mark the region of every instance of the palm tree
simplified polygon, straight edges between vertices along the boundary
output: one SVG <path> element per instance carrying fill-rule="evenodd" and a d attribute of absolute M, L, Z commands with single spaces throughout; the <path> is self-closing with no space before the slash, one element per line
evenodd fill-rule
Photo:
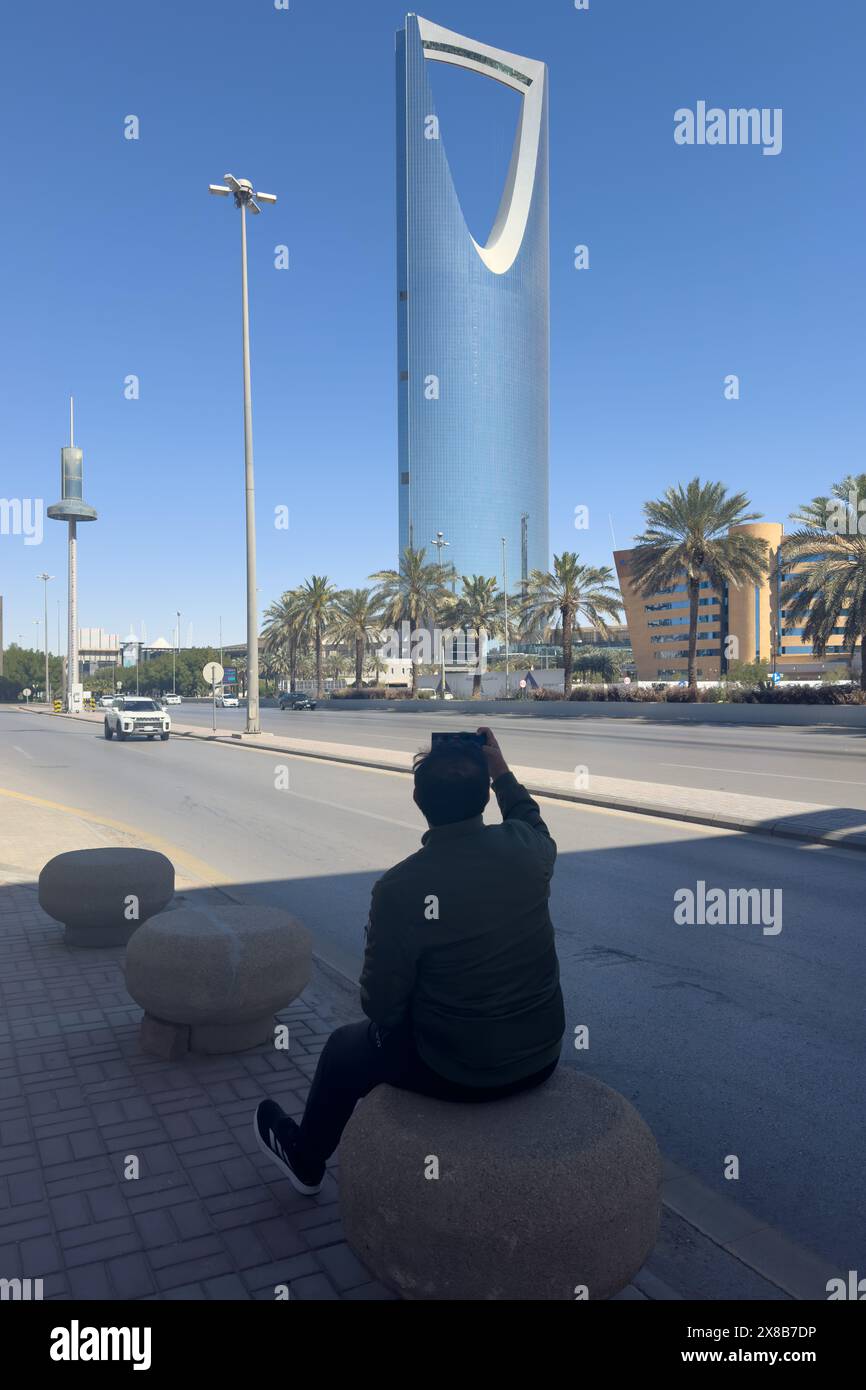
<path fill-rule="evenodd" d="M 408 621 L 412 634 L 412 696 L 417 697 L 419 671 L 414 636 L 421 624 L 434 624 L 452 597 L 446 586 L 456 574 L 452 566 L 428 563 L 425 549 L 417 550 L 409 546 L 401 556 L 399 570 L 386 570 L 370 575 L 370 580 L 378 585 L 374 599 L 382 614 L 382 622 L 397 629 L 403 621 Z"/>
<path fill-rule="evenodd" d="M 843 530 L 848 534 L 858 535 L 860 517 L 858 503 L 866 500 L 866 474 L 861 473 L 856 475 L 849 475 L 833 485 L 829 497 L 817 497 L 792 514 L 791 519 L 810 531 L 831 530 L 836 531 Z M 836 523 L 844 518 L 847 524 L 842 526 L 830 522 Z M 852 512 L 851 501 L 853 497 L 855 505 Z"/>
<path fill-rule="evenodd" d="M 680 484 L 667 490 L 662 498 L 643 505 L 648 529 L 637 538 L 630 571 L 636 586 L 646 598 L 686 577 L 689 605 L 688 683 L 693 699 L 697 699 L 697 632 L 701 581 L 706 579 L 721 593 L 727 585 L 761 584 L 767 577 L 768 545 L 765 540 L 742 534 L 729 534 L 731 528 L 759 519 L 760 513 L 746 511 L 750 504 L 745 492 L 729 495 L 722 483 L 704 483 L 696 477 L 685 488 Z"/>
<path fill-rule="evenodd" d="M 328 653 L 325 662 L 328 677 L 332 680 L 334 690 L 338 688 L 341 679 L 351 673 L 352 665 L 345 655 L 336 648 L 331 648 Z"/>
<path fill-rule="evenodd" d="M 489 636 L 498 636 L 503 626 L 503 594 L 498 592 L 496 579 L 476 575 L 462 578 L 463 592 L 455 601 L 449 612 L 449 622 L 474 634 L 478 645 L 476 669 L 473 678 L 473 699 L 481 695 L 482 679 L 482 666 L 481 635 L 483 631 Z"/>
<path fill-rule="evenodd" d="M 265 625 L 263 629 L 264 651 L 276 660 L 280 674 L 288 674 L 290 689 L 295 689 L 296 683 L 298 657 L 307 639 L 299 620 L 299 590 L 289 590 L 265 612 Z"/>
<path fill-rule="evenodd" d="M 315 654 L 316 688 L 317 698 L 321 699 L 323 694 L 323 637 L 335 613 L 337 591 L 330 583 L 327 576 L 314 576 L 305 581 L 297 592 L 296 614 L 300 632 L 306 634 L 312 633 Z"/>
<path fill-rule="evenodd" d="M 332 626 L 332 634 L 337 641 L 354 645 L 355 659 L 355 688 L 361 691 L 368 643 L 376 640 L 381 630 L 381 609 L 370 588 L 343 591 L 337 598 Z"/>
<path fill-rule="evenodd" d="M 574 673 L 580 679 L 581 683 L 586 684 L 591 676 L 597 676 L 605 684 L 614 684 L 619 678 L 621 673 L 620 662 L 609 653 L 601 651 L 579 657 L 574 664 Z"/>
<path fill-rule="evenodd" d="M 859 500 L 866 497 L 866 473 L 842 479 L 830 489 L 830 498 L 815 498 L 793 516 L 806 524 L 781 542 L 785 567 L 804 566 L 789 575 L 781 590 L 781 605 L 789 620 L 804 616 L 803 637 L 812 644 L 817 656 L 824 656 L 836 629 L 842 626 L 842 644 L 851 657 L 860 643 L 860 689 L 866 690 L 866 566 L 866 535 L 860 534 Z"/>
<path fill-rule="evenodd" d="M 615 585 L 613 571 L 608 567 L 584 566 L 575 552 L 566 552 L 554 557 L 553 572 L 532 571 L 528 579 L 526 595 L 520 605 L 522 626 L 527 637 L 542 630 L 548 635 L 561 628 L 564 659 L 564 685 L 566 699 L 571 696 L 573 677 L 573 640 L 575 629 L 580 635 L 582 618 L 593 629 L 604 636 L 609 634 L 607 620 L 617 621 L 622 613 L 621 595 Z"/>

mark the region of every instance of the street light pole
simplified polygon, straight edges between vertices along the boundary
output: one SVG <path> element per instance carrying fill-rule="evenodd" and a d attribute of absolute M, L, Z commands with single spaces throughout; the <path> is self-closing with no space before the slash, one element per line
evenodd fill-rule
<path fill-rule="evenodd" d="M 238 180 L 228 173 L 224 178 L 224 185 L 210 185 L 209 192 L 219 196 L 234 196 L 235 205 L 241 212 L 242 312 L 246 515 L 247 581 L 247 734 L 261 733 L 259 709 L 259 662 L 256 567 L 255 501 L 249 331 L 249 312 L 246 215 L 248 207 L 253 216 L 262 212 L 257 202 L 276 203 L 276 195 L 254 193 L 253 186 L 247 179 Z"/>
<path fill-rule="evenodd" d="M 36 577 L 44 582 L 44 628 L 45 650 L 45 696 L 46 704 L 50 704 L 50 680 L 48 634 L 48 610 L 47 583 L 55 577 L 45 572 Z"/>
<path fill-rule="evenodd" d="M 507 548 L 506 537 L 501 540 L 502 548 L 503 580 L 504 601 L 505 609 L 504 613 L 505 625 L 506 695 L 506 699 L 510 698 L 510 663 L 509 630 L 508 587 L 507 556 Z"/>
<path fill-rule="evenodd" d="M 177 621 L 176 628 L 176 640 L 175 647 L 173 651 L 173 689 L 172 693 L 176 696 L 176 665 L 177 655 L 179 651 L 180 633 L 180 619 L 181 615 L 180 611 L 176 610 L 176 617 Z"/>

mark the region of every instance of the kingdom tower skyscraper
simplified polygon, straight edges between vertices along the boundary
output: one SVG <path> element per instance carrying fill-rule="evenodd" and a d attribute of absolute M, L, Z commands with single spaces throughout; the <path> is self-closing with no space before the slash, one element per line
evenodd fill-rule
<path fill-rule="evenodd" d="M 546 64 L 490 47 L 411 14 L 397 37 L 398 137 L 398 312 L 400 548 L 427 548 L 441 531 L 450 545 L 448 557 L 460 574 L 502 578 L 502 538 L 506 538 L 509 581 L 516 588 L 524 569 L 548 569 L 549 263 L 548 84 Z M 426 66 L 429 61 L 444 61 L 506 84 L 522 96 L 521 113 L 509 173 L 496 220 L 486 246 L 478 245 L 468 229 L 453 180 Z"/>

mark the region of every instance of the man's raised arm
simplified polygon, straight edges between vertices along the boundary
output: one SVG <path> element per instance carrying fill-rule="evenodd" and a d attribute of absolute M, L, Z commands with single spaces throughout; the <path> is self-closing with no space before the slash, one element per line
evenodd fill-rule
<path fill-rule="evenodd" d="M 479 729 L 477 733 L 485 735 L 487 740 L 484 750 L 494 790 L 504 822 L 521 822 L 537 833 L 545 856 L 549 861 L 550 872 L 556 859 L 557 848 L 542 817 L 538 804 L 518 781 L 508 767 L 501 749 L 491 729 L 484 727 Z"/>

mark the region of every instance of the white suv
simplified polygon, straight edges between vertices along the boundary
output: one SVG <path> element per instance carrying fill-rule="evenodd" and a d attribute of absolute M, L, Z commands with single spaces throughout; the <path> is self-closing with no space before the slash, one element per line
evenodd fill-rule
<path fill-rule="evenodd" d="M 163 742 L 169 739 L 171 728 L 171 717 L 151 697 L 125 696 L 116 699 L 113 706 L 105 711 L 104 733 L 106 740 L 111 740 L 116 733 L 119 742 L 134 736 L 141 736 L 153 741 L 158 735 Z"/>

